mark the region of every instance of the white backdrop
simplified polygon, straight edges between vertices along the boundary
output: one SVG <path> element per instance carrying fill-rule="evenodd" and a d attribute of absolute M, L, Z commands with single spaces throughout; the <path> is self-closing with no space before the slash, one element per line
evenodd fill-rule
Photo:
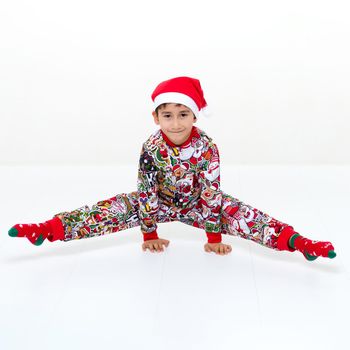
<path fill-rule="evenodd" d="M 219 148 L 222 162 L 229 164 L 271 164 L 350 164 L 349 120 L 350 38 L 349 6 L 347 1 L 298 0 L 294 1 L 267 0 L 225 1 L 169 1 L 159 0 L 138 1 L 74 0 L 49 1 L 45 0 L 12 0 L 0 4 L 0 148 L 0 165 L 21 164 L 108 164 L 137 163 L 142 143 L 158 127 L 153 123 L 151 93 L 160 81 L 184 74 L 200 79 L 212 116 L 195 124 L 214 138 Z"/>

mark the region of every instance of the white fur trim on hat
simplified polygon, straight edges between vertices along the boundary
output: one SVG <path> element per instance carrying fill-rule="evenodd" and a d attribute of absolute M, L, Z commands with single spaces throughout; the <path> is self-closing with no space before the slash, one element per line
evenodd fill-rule
<path fill-rule="evenodd" d="M 169 92 L 165 93 L 162 93 L 155 97 L 154 102 L 154 109 L 155 109 L 160 105 L 164 103 L 179 103 L 184 105 L 188 107 L 192 110 L 196 117 L 198 117 L 199 113 L 198 107 L 193 99 L 187 95 L 181 93 L 173 92 Z"/>

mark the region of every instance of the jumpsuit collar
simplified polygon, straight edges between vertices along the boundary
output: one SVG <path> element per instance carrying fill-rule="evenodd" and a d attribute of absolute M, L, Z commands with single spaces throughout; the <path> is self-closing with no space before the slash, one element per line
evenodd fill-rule
<path fill-rule="evenodd" d="M 169 146 L 174 147 L 184 147 L 188 145 L 191 141 L 194 136 L 200 137 L 199 136 L 199 135 L 196 127 L 193 124 L 191 132 L 189 136 L 185 142 L 180 145 L 177 145 L 172 142 L 165 134 L 160 128 L 161 134 L 164 140 Z"/>

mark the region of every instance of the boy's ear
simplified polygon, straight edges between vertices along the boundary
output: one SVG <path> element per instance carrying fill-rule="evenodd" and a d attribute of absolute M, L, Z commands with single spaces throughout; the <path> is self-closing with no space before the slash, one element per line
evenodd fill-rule
<path fill-rule="evenodd" d="M 154 110 L 152 113 L 154 120 L 155 124 L 159 125 L 159 118 Z"/>

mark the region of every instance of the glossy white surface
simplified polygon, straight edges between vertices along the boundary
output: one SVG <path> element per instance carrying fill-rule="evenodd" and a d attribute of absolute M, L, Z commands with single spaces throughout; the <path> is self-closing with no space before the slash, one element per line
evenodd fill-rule
<path fill-rule="evenodd" d="M 159 236 L 170 240 L 170 245 L 164 253 L 142 252 L 142 237 L 137 227 L 111 235 L 77 241 L 48 243 L 36 247 L 23 238 L 10 238 L 6 231 L 16 223 L 33 223 L 45 221 L 60 211 L 74 209 L 86 204 L 90 205 L 119 193 L 136 190 L 136 166 L 122 166 L 115 167 L 1 167 L 0 277 L 0 349 L 179 349 L 310 349 L 347 349 L 349 345 L 348 334 L 350 304 L 349 299 L 350 284 L 349 229 L 350 167 L 340 166 L 293 167 L 289 166 L 248 166 L 222 167 L 222 190 L 282 221 L 292 224 L 296 231 L 312 239 L 333 241 L 338 256 L 334 260 L 320 258 L 313 262 L 307 262 L 300 253 L 278 252 L 236 237 L 223 235 L 223 242 L 232 245 L 232 253 L 226 256 L 206 253 L 203 248 L 206 239 L 205 232 L 180 223 L 159 224 Z"/>

